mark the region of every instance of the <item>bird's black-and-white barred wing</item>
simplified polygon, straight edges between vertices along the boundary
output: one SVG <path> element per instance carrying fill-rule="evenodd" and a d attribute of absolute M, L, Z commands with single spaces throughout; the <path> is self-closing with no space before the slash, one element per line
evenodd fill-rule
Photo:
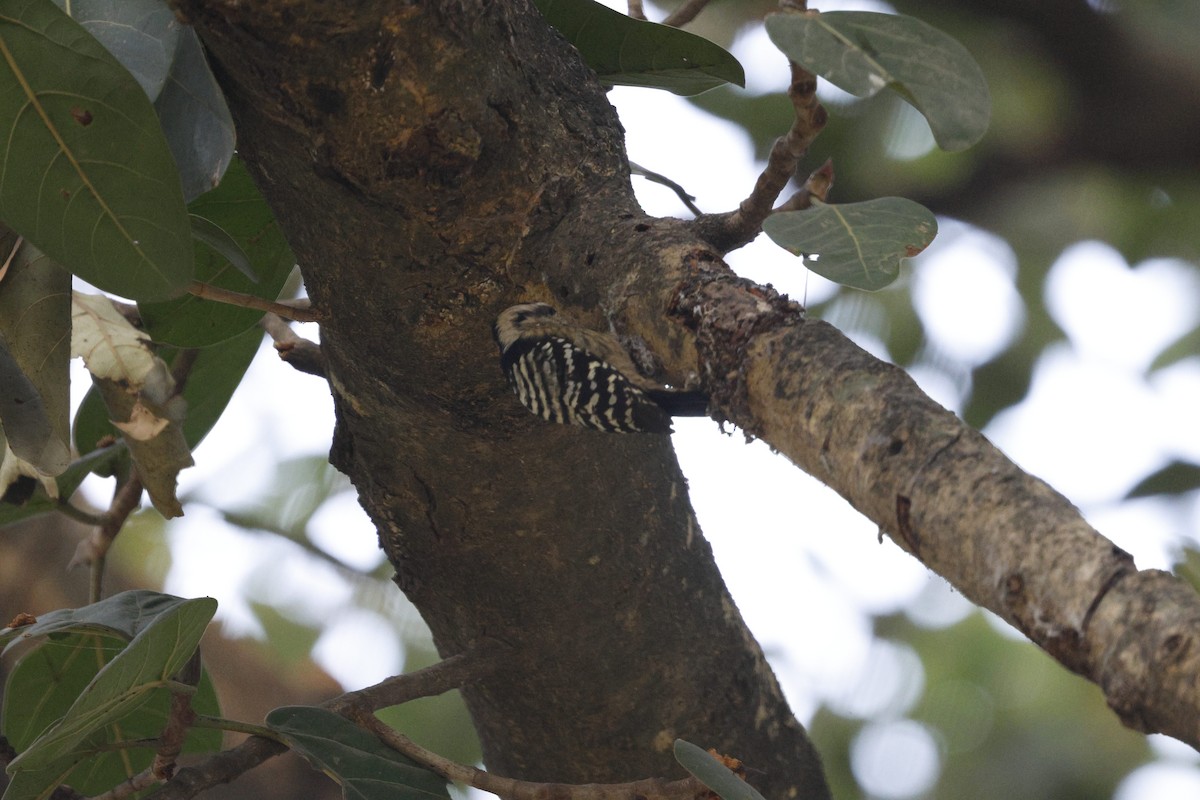
<path fill-rule="evenodd" d="M 608 432 L 670 433 L 671 429 L 670 416 L 618 370 L 567 340 L 555 336 L 535 339 L 521 339 L 511 344 L 502 354 L 502 367 L 521 403 L 534 414 L 548 421 L 575 425 Z"/>

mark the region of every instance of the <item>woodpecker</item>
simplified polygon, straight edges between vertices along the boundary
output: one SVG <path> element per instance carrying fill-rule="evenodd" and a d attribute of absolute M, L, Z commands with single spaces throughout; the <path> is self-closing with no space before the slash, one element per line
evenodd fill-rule
<path fill-rule="evenodd" d="M 615 336 L 586 329 L 559 315 L 553 307 L 543 302 L 515 305 L 500 313 L 493 327 L 493 335 L 500 349 L 502 369 L 521 403 L 530 411 L 544 420 L 609 432 L 671 433 L 671 416 L 706 416 L 708 399 L 700 392 L 668 390 L 642 375 Z"/>

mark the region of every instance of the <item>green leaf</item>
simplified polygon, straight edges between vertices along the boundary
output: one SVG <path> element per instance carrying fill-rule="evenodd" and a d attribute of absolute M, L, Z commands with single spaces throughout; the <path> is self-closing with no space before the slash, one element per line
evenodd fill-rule
<path fill-rule="evenodd" d="M 1187 358 L 1195 356 L 1200 350 L 1200 328 L 1195 328 L 1179 338 L 1160 353 L 1153 361 L 1149 368 L 1149 372 L 1154 372 L 1169 366 Z"/>
<path fill-rule="evenodd" d="M 1200 593 L 1200 550 L 1185 545 L 1182 549 L 1183 558 L 1172 566 L 1172 571 L 1178 576 L 1189 583 L 1196 592 Z"/>
<path fill-rule="evenodd" d="M 681 739 L 676 739 L 674 743 L 674 756 L 679 764 L 695 777 L 725 800 L 764 800 L 762 795 L 709 753 L 696 745 Z"/>
<path fill-rule="evenodd" d="M 198 37 L 191 27 L 181 30 L 180 40 L 165 86 L 155 101 L 155 107 L 165 136 L 178 168 L 185 200 L 191 201 L 216 187 L 233 159 L 235 142 L 235 129 L 225 98 L 208 65 Z"/>
<path fill-rule="evenodd" d="M 269 208 L 240 160 L 234 159 L 218 187 L 195 200 L 189 206 L 190 212 L 208 220 L 228 234 L 241 248 L 259 279 L 257 283 L 238 272 L 225 256 L 204 244 L 196 243 L 196 267 L 198 280 L 226 289 L 254 295 L 269 300 L 276 300 L 295 264 L 295 259 Z M 155 341 L 186 347 L 205 347 L 228 339 L 256 325 L 263 316 L 262 312 L 188 296 L 162 303 L 139 303 L 139 310 L 147 330 Z"/>
<path fill-rule="evenodd" d="M 695 95 L 726 83 L 745 85 L 744 70 L 738 61 L 726 50 L 704 38 L 679 29 L 631 18 L 592 0 L 535 0 L 535 4 L 550 23 L 578 50 L 585 61 L 605 85 L 625 85 L 664 89 L 678 95 Z"/>
<path fill-rule="evenodd" d="M 59 498 L 69 499 L 79 487 L 88 474 L 94 473 L 106 476 L 113 474 L 116 464 L 128 457 L 128 452 L 123 442 L 119 442 L 94 451 L 73 461 L 64 472 L 55 478 Z M 34 494 L 23 503 L 17 504 L 6 502 L 0 503 L 0 527 L 33 516 L 58 510 L 58 501 L 52 498 L 43 491 L 35 490 Z"/>
<path fill-rule="evenodd" d="M 71 0 L 68 13 L 90 33 L 135 77 L 156 109 L 164 135 L 176 162 L 186 201 L 195 198 L 216 186 L 233 156 L 235 140 L 234 126 L 222 92 L 216 82 L 194 29 L 180 24 L 168 4 L 160 0 Z M 54 0 L 61 9 L 67 0 Z"/>
<path fill-rule="evenodd" d="M 116 474 L 120 462 L 128 457 L 128 450 L 123 442 L 118 441 L 101 448 L 97 449 L 73 461 L 66 471 L 56 479 L 61 498 L 70 498 L 89 474 L 95 474 L 101 477 L 110 477 Z"/>
<path fill-rule="evenodd" d="M 1126 499 L 1130 499 L 1158 495 L 1180 495 L 1200 488 L 1200 465 L 1175 460 L 1143 479 L 1126 494 Z"/>
<path fill-rule="evenodd" d="M 194 213 L 189 215 L 193 237 L 207 245 L 223 257 L 247 278 L 256 284 L 258 280 L 250 264 L 249 258 L 238 242 L 223 229 L 215 223 Z"/>
<path fill-rule="evenodd" d="M 449 797 L 445 780 L 381 743 L 376 737 L 344 718 L 326 710 L 313 707 L 282 707 L 267 715 L 267 724 L 284 738 L 288 745 L 312 765 L 333 779 L 342 787 L 345 800 L 426 800 Z"/>
<path fill-rule="evenodd" d="M 125 641 L 94 634 L 66 634 L 45 641 L 18 661 L 9 675 L 4 694 L 4 707 L 0 716 L 5 734 L 17 752 L 25 750 L 50 726 L 65 714 L 101 668 L 126 647 Z M 66 757 L 79 767 L 73 769 L 68 780 L 75 790 L 88 794 L 100 794 L 148 767 L 154 756 L 154 745 L 100 750 L 98 745 L 156 739 L 167 723 L 171 693 L 166 688 L 155 690 L 146 704 L 89 737 Z M 203 673 L 191 701 L 192 709 L 198 714 L 219 715 L 220 711 L 211 679 Z M 184 746 L 185 752 L 214 751 L 221 746 L 221 731 L 203 728 L 189 730 Z M 57 761 L 49 765 L 55 782 L 38 788 L 53 788 L 68 779 L 58 774 Z"/>
<path fill-rule="evenodd" d="M 7 767 L 9 772 L 41 769 L 68 755 L 88 737 L 145 705 L 155 690 L 163 688 L 192 656 L 206 627 L 216 610 L 216 601 L 210 598 L 199 598 L 180 602 L 159 614 L 134 636 L 128 646 L 104 665 L 61 718 L 46 730 Z"/>
<path fill-rule="evenodd" d="M 901 198 L 889 197 L 854 204 L 836 205 L 815 202 L 812 208 L 803 211 L 781 212 L 768 217 L 762 228 L 775 243 L 794 254 L 803 256 L 805 264 L 816 273 L 840 284 L 869 291 L 883 288 L 896 279 L 902 259 L 915 256 L 925 249 L 937 234 L 937 221 L 932 213 L 917 203 Z"/>
<path fill-rule="evenodd" d="M 59 474 L 70 461 L 69 443 L 70 274 L 27 243 L 18 244 L 17 235 L 0 226 L 0 263 L 12 256 L 0 287 L 0 391 L 0 425 L 14 453 L 36 468 L 43 478 Z"/>
<path fill-rule="evenodd" d="M 88 757 L 85 753 L 74 753 L 36 770 L 22 770 L 12 775 L 3 796 L 3 800 L 48 800 L 52 797 L 54 789 L 65 783 L 78 765 Z"/>
<path fill-rule="evenodd" d="M 3 707 L 4 734 L 19 753 L 31 746 L 42 733 L 63 716 L 95 676 L 101 666 L 109 661 L 126 646 L 128 640 L 92 633 L 72 633 L 43 639 L 36 648 L 25 654 L 14 666 L 7 679 Z"/>
<path fill-rule="evenodd" d="M 197 354 L 182 395 L 188 401 L 188 415 L 183 425 L 184 437 L 190 448 L 195 449 L 217 422 L 227 406 L 233 394 L 240 385 L 244 375 L 260 348 L 264 334 L 259 328 L 251 328 L 218 345 L 200 350 Z"/>
<path fill-rule="evenodd" d="M 307 532 L 313 516 L 323 504 L 336 494 L 350 489 L 351 485 L 345 475 L 332 466 L 324 455 L 310 455 L 283 460 L 276 464 L 270 486 L 256 494 L 253 501 L 220 511 L 226 522 L 251 530 L 264 530 L 276 532 L 296 542 L 307 543 Z"/>
<path fill-rule="evenodd" d="M 163 615 L 174 611 L 191 600 L 149 590 L 131 590 L 122 592 L 92 604 L 74 609 L 60 609 L 41 615 L 34 623 L 16 628 L 0 628 L 0 644 L 8 643 L 0 655 L 5 655 L 16 645 L 41 637 L 71 633 L 94 633 L 130 640 Z"/>
<path fill-rule="evenodd" d="M 93 385 L 87 392 L 76 413 L 72 430 L 72 437 L 77 451 L 83 454 L 88 454 L 96 450 L 100 442 L 110 436 L 120 439 L 121 433 L 112 425 L 98 389 Z"/>
<path fill-rule="evenodd" d="M 0 137 L 4 167 L 0 172 L 0 218 L 54 260 L 100 289 L 133 299 L 161 300 L 181 294 L 192 280 L 193 262 L 187 218 L 175 164 L 149 100 L 132 76 L 77 23 L 57 9 L 51 0 L 8 0 L 0 12 Z"/>
<path fill-rule="evenodd" d="M 888 87 L 924 114 L 939 146 L 950 151 L 965 149 L 979 140 L 987 130 L 990 117 L 990 97 L 984 73 L 966 49 L 952 37 L 915 18 L 900 15 L 850 11 L 844 12 L 777 13 L 766 18 L 766 29 L 773 43 L 788 57 L 846 91 L 861 97 L 869 97 Z"/>
<path fill-rule="evenodd" d="M 45 475 L 54 476 L 62 473 L 70 462 L 70 452 L 64 440 L 58 437 L 40 393 L 31 380 L 25 375 L 2 333 L 0 333 L 0 429 L 4 432 L 11 452 Z M 0 493 L 8 487 L 0 486 Z"/>
<path fill-rule="evenodd" d="M 67 0 L 55 0 L 56 5 L 64 10 L 113 55 L 116 60 L 131 73 L 151 100 L 159 96 L 167 79 L 180 37 L 181 27 L 169 5 L 159 0 L 70 0 L 70 7 L 66 8 Z"/>

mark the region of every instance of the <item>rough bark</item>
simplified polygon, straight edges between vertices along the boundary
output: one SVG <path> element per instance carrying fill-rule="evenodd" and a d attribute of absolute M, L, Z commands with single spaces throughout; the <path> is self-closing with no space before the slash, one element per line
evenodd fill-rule
<path fill-rule="evenodd" d="M 533 780 L 591 783 L 680 773 L 669 752 L 675 736 L 738 755 L 763 774 L 762 788 L 774 797 L 827 795 L 818 760 L 727 593 L 696 523 L 669 441 L 659 437 L 612 436 L 540 424 L 516 404 L 501 376 L 489 324 L 499 310 L 518 299 L 541 298 L 589 312 L 627 309 L 654 329 L 639 332 L 669 346 L 660 354 L 675 367 L 695 360 L 682 327 L 665 323 L 658 295 L 645 290 L 682 266 L 679 253 L 696 246 L 679 222 L 645 219 L 633 201 L 619 123 L 594 78 L 526 2 L 405 4 L 185 3 L 207 44 L 239 125 L 240 149 L 288 233 L 315 304 L 327 315 L 321 335 L 338 416 L 332 460 L 352 477 L 398 574 L 396 580 L 423 613 L 444 656 L 460 652 L 484 637 L 502 639 L 515 653 L 508 667 L 463 689 L 491 770 Z"/>

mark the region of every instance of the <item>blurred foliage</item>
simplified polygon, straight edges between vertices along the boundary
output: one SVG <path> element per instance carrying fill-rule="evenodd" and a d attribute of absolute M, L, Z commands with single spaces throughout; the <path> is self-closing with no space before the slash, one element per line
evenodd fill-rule
<path fill-rule="evenodd" d="M 858 793 L 851 766 L 856 740 L 867 725 L 877 721 L 907 717 L 924 725 L 933 734 L 941 760 L 936 786 L 922 797 L 983 800 L 1019 797 L 1029 800 L 1062 800 L 1107 797 L 1123 775 L 1152 757 L 1144 736 L 1122 727 L 1106 706 L 1099 688 L 1072 675 L 1030 643 L 1002 635 L 977 611 L 945 630 L 921 628 L 902 615 L 878 618 L 875 633 L 884 640 L 903 641 L 920 655 L 918 681 L 925 687 L 908 707 L 889 706 L 865 719 L 822 708 L 809 727 L 822 753 L 835 796 L 850 797 Z M 868 674 L 863 681 L 884 680 L 884 676 Z"/>
<path fill-rule="evenodd" d="M 1178 461 L 1174 461 L 1146 477 L 1127 493 L 1127 498 L 1135 498 L 1163 494 L 1170 495 L 1193 491 L 1200 489 L 1200 465 L 1191 464 Z"/>
<path fill-rule="evenodd" d="M 167 521 L 158 513 L 148 508 L 130 515 L 109 553 L 109 565 L 130 577 L 135 585 L 160 587 L 164 585 L 172 563 L 172 556 L 166 537 Z"/>
<path fill-rule="evenodd" d="M 1174 572 L 1189 583 L 1196 591 L 1200 593 L 1200 550 L 1193 547 L 1185 547 L 1181 561 L 1175 565 Z"/>
<path fill-rule="evenodd" d="M 898 11 L 918 17 L 961 40 L 985 70 L 993 98 L 993 123 L 982 143 L 964 153 L 946 153 L 933 148 L 912 160 L 891 155 L 912 136 L 912 123 L 897 101 L 882 95 L 868 100 L 825 99 L 831 120 L 798 172 L 805 174 L 832 157 L 837 175 L 831 201 L 843 203 L 890 195 L 912 198 L 943 216 L 960 219 L 1002 236 L 1015 250 L 1020 266 L 1017 284 L 1028 311 L 1021 335 L 989 363 L 972 366 L 973 389 L 963 409 L 964 417 L 977 428 L 1025 396 L 1035 360 L 1063 335 L 1043 306 L 1045 273 L 1067 245 L 1093 238 L 1112 244 L 1132 265 L 1152 257 L 1200 258 L 1200 228 L 1192 222 L 1200 212 L 1200 140 L 1200 108 L 1195 104 L 1161 107 L 1176 97 L 1193 97 L 1200 88 L 1200 53 L 1179 46 L 1179 34 L 1196 16 L 1188 4 L 1125 5 L 1111 14 L 1078 4 L 909 2 L 892 3 Z M 782 91 L 787 76 L 781 63 L 778 93 L 757 96 L 725 86 L 692 99 L 697 106 L 746 129 L 760 160 L 791 122 L 791 108 Z M 922 333 L 906 294 L 868 300 L 870 325 L 897 362 L 910 367 L 921 354 Z M 744 18 L 734 23 L 734 4 L 716 3 L 728 31 L 742 30 L 775 4 L 746 4 Z M 1168 363 L 1200 354 L 1200 328 L 1162 356 Z M 703 14 L 696 29 L 717 35 Z M 812 310 L 822 315 L 842 300 Z M 1137 78 L 1155 79 L 1139 86 Z"/>
<path fill-rule="evenodd" d="M 228 523 L 248 529 L 270 531 L 308 548 L 312 546 L 307 534 L 308 526 L 319 507 L 337 493 L 349 489 L 349 480 L 329 463 L 327 458 L 321 455 L 310 455 L 287 460 L 276 464 L 270 484 L 250 502 L 235 508 L 222 508 L 218 509 Z M 200 496 L 186 499 L 201 500 Z"/>

